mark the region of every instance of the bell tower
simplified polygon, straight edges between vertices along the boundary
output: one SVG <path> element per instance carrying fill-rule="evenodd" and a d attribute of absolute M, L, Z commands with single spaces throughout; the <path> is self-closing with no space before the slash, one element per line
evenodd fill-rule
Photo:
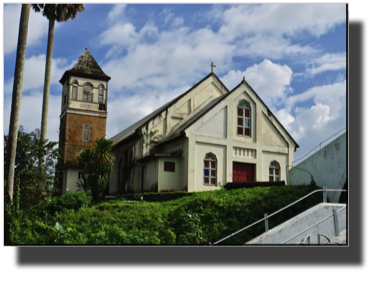
<path fill-rule="evenodd" d="M 99 138 L 106 135 L 107 108 L 108 94 L 108 81 L 112 78 L 105 74 L 98 64 L 86 48 L 84 52 L 78 60 L 71 70 L 66 71 L 59 82 L 63 85 L 62 94 L 59 140 L 59 146 L 62 152 L 62 156 L 60 160 L 63 167 L 60 184 L 62 188 L 62 194 L 65 194 L 67 189 L 71 191 L 79 190 L 75 185 L 82 176 L 83 178 L 82 170 L 74 165 L 74 163 L 81 150 L 90 147 Z"/>

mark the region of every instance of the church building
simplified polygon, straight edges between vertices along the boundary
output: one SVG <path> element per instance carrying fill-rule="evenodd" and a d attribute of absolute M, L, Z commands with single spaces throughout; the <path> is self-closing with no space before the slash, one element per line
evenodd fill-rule
<path fill-rule="evenodd" d="M 228 182 L 285 181 L 288 185 L 288 172 L 294 158 L 294 153 L 298 145 L 250 85 L 244 80 L 230 92 L 213 71 L 187 91 L 113 137 L 115 162 L 110 179 L 109 194 L 149 191 L 202 191 L 219 189 Z M 96 83 L 88 78 L 80 79 L 73 77 L 68 80 L 68 86 L 76 79 L 82 86 L 89 81 L 97 92 L 95 86 L 104 83 L 105 87 L 109 79 L 103 78 Z M 94 111 L 100 119 L 105 111 Z M 81 125 L 86 125 L 82 120 Z"/>
<path fill-rule="evenodd" d="M 190 89 L 113 137 L 115 160 L 109 183 L 109 194 L 151 191 L 202 191 L 219 189 L 229 182 L 284 181 L 289 184 L 288 171 L 293 162 L 295 149 L 299 146 L 244 78 L 233 90 L 229 91 L 213 71 L 214 64 L 210 73 Z M 59 82 L 63 85 L 60 121 L 59 146 L 62 151 L 61 163 L 64 167 L 61 179 L 62 195 L 68 190 L 77 191 L 76 185 L 83 176 L 82 169 L 74 164 L 81 150 L 92 146 L 96 139 L 106 135 L 108 84 L 111 78 L 106 75 L 87 49 L 84 52 L 71 70 L 66 71 Z"/>
<path fill-rule="evenodd" d="M 82 169 L 74 165 L 74 163 L 81 150 L 91 147 L 96 139 L 106 135 L 107 107 L 108 93 L 108 82 L 111 78 L 105 74 L 87 49 L 81 56 L 72 69 L 65 72 L 59 82 L 63 85 L 62 94 L 59 140 L 59 147 L 62 152 L 62 156 L 60 160 L 63 165 L 63 170 L 59 185 L 62 189 L 62 194 L 65 194 L 66 190 L 77 191 L 76 183 L 83 177 Z"/>

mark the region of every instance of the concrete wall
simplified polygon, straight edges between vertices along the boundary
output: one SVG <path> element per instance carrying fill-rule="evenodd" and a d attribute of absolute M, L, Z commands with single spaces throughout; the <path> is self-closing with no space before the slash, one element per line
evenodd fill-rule
<path fill-rule="evenodd" d="M 78 173 L 83 171 L 79 168 L 66 168 L 63 174 L 63 181 L 62 185 L 63 185 L 62 189 L 63 193 L 61 194 L 65 195 L 66 194 L 66 190 L 68 190 L 72 192 L 79 190 L 80 189 L 76 187 L 76 185 L 79 179 L 78 178 Z"/>
<path fill-rule="evenodd" d="M 336 204 L 322 203 L 313 207 L 291 219 L 261 235 L 246 243 L 247 244 L 280 244 L 299 233 L 320 221 L 333 213 L 331 209 L 335 208 L 338 210 L 346 206 L 345 204 Z M 333 217 L 331 217 L 311 229 L 303 233 L 286 243 L 284 244 L 297 244 L 303 240 L 306 236 L 310 235 L 311 244 L 318 244 L 318 234 L 325 234 L 330 240 L 335 237 L 335 230 Z M 346 230 L 346 209 L 344 209 L 338 213 L 339 232 Z M 328 241 L 322 236 L 321 241 L 322 245 Z M 270 217 L 269 222 L 270 224 Z"/>
<path fill-rule="evenodd" d="M 326 186 L 330 189 L 342 189 L 347 178 L 346 147 L 346 132 L 332 142 L 296 166 L 289 171 L 290 185 L 310 184 L 311 176 L 305 172 L 295 168 L 299 168 L 310 172 L 313 176 L 318 186 L 322 187 Z M 341 192 L 328 192 L 328 197 L 331 203 L 338 203 Z"/>

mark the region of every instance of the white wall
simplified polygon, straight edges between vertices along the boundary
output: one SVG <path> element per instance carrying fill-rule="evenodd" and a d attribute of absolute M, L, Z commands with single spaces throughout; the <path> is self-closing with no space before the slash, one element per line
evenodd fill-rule
<path fill-rule="evenodd" d="M 286 168 L 293 160 L 295 147 L 296 143 L 291 138 L 273 115 L 268 114 L 267 109 L 252 89 L 247 84 L 243 83 L 226 98 L 215 106 L 199 119 L 185 131 L 189 141 L 188 145 L 189 149 L 188 175 L 189 191 L 193 191 L 210 190 L 210 188 L 203 185 L 202 174 L 204 154 L 210 152 L 218 155 L 218 181 L 222 185 L 233 181 L 233 162 L 256 164 L 256 181 L 269 181 L 269 166 L 271 161 L 275 160 L 281 165 L 281 179 L 288 183 Z M 244 100 L 248 101 L 251 107 L 251 117 L 252 137 L 243 137 L 237 135 L 237 106 L 240 100 Z M 218 189 L 215 185 L 212 189 Z"/>
<path fill-rule="evenodd" d="M 297 165 L 289 171 L 290 185 L 294 185 L 309 184 L 311 179 L 310 174 L 296 168 L 299 168 L 307 171 L 311 173 L 318 186 L 323 187 L 325 186 L 330 189 L 342 189 L 347 178 L 346 147 L 346 132 L 332 142 Z M 340 192 L 328 192 L 328 197 L 332 203 L 339 202 Z"/>

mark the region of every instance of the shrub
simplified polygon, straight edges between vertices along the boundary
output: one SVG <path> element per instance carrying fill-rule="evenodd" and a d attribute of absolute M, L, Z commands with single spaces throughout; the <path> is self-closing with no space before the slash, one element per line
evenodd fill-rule
<path fill-rule="evenodd" d="M 89 206 L 91 202 L 91 197 L 86 194 L 82 192 L 72 192 L 68 190 L 67 190 L 66 194 L 62 196 L 58 197 L 53 197 L 51 201 L 45 206 L 45 211 L 51 215 L 55 215 L 55 213 L 61 213 L 67 210 L 72 210 L 70 209 L 77 211 L 81 208 L 84 208 Z"/>

